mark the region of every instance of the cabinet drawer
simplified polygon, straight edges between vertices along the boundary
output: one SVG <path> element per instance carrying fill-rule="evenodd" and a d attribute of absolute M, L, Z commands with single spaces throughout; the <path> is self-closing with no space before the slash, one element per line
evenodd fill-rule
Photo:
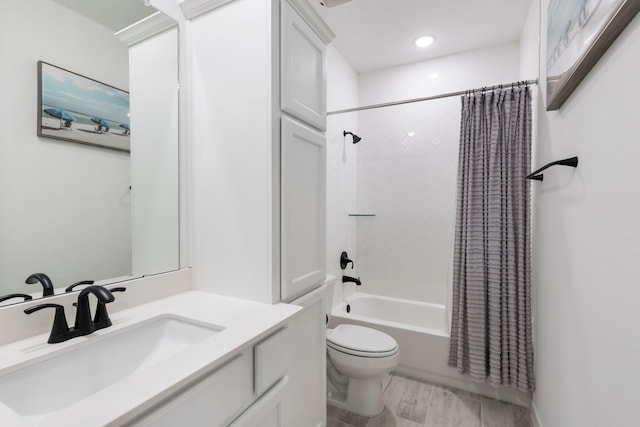
<path fill-rule="evenodd" d="M 288 329 L 284 328 L 257 344 L 254 348 L 255 381 L 254 386 L 256 396 L 261 395 L 286 374 L 288 363 L 288 358 L 289 336 Z"/>
<path fill-rule="evenodd" d="M 130 424 L 130 426 L 169 427 L 181 426 L 198 427 L 219 427 L 226 426 L 246 408 L 253 402 L 253 358 L 251 352 L 247 351 L 195 383 L 178 392 L 143 416 Z"/>

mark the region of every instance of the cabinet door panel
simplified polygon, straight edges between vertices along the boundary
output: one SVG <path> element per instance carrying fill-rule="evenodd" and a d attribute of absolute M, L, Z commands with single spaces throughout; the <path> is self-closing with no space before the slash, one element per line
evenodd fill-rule
<path fill-rule="evenodd" d="M 307 24 L 289 4 L 286 0 L 283 0 L 281 10 L 281 109 L 321 130 L 326 130 L 326 81 L 325 54 L 326 46 Z"/>
<path fill-rule="evenodd" d="M 283 413 L 284 425 L 288 427 L 316 427 L 326 425 L 326 353 L 325 300 L 331 296 L 326 287 L 322 287 L 291 302 L 304 308 L 290 321 L 288 326 L 291 342 L 296 344 L 292 347 L 289 368 L 289 382 L 287 390 L 287 398 Z"/>
<path fill-rule="evenodd" d="M 281 299 L 287 301 L 322 284 L 325 279 L 325 174 L 325 135 L 289 118 L 283 116 L 281 138 L 281 293 Z"/>

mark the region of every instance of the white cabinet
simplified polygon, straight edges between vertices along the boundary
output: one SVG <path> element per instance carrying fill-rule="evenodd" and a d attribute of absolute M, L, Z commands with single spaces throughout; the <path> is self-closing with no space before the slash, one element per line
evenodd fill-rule
<path fill-rule="evenodd" d="M 282 1 L 281 8 L 281 109 L 290 114 L 321 130 L 326 130 L 326 76 L 325 55 L 326 45 L 287 1 Z"/>
<path fill-rule="evenodd" d="M 324 188 L 320 188 L 324 144 L 322 131 L 325 127 L 325 46 L 334 36 L 307 0 L 186 0 L 180 4 L 190 20 L 190 65 L 191 117 L 193 188 L 190 199 L 193 206 L 193 279 L 195 289 L 262 302 L 289 301 L 311 287 L 319 286 L 324 281 Z M 286 139 L 297 134 L 282 135 L 282 122 L 292 118 L 315 132 L 310 141 L 297 139 L 292 143 Z"/>
<path fill-rule="evenodd" d="M 177 426 L 202 427 L 225 427 L 231 425 L 235 427 L 246 426 L 280 427 L 282 423 L 282 402 L 288 379 L 285 375 L 289 364 L 288 354 L 291 344 L 288 328 L 282 328 L 254 346 L 244 350 L 230 361 L 170 396 L 128 425 L 130 427 L 173 427 Z"/>
<path fill-rule="evenodd" d="M 283 420 L 284 393 L 287 387 L 288 377 L 284 377 L 275 385 L 249 409 L 230 425 L 230 427 L 283 427 L 287 425 Z"/>
<path fill-rule="evenodd" d="M 330 297 L 326 285 L 292 302 L 304 308 L 290 320 L 288 328 L 291 342 L 296 346 L 291 349 L 292 354 L 288 371 L 289 383 L 285 392 L 287 396 L 286 405 L 283 409 L 284 425 L 288 427 L 316 427 L 326 425 L 326 346 L 325 342 L 326 328 L 325 298 Z"/>
<path fill-rule="evenodd" d="M 193 279 L 194 289 L 263 302 L 291 301 L 321 286 L 325 279 L 325 219 L 326 105 L 325 46 L 334 36 L 307 0 L 186 0 L 180 5 L 191 21 L 189 25 L 191 116 L 194 221 L 191 230 L 193 241 Z M 290 326 L 291 342 L 287 349 L 292 354 L 286 375 L 289 379 L 282 402 L 268 407 L 252 421 L 244 421 L 249 412 L 238 418 L 238 425 L 257 426 L 314 427 L 326 424 L 324 317 L 322 303 L 313 304 Z M 256 390 L 268 394 L 274 389 L 273 380 L 265 371 L 265 378 L 256 373 Z"/>
<path fill-rule="evenodd" d="M 290 300 L 322 284 L 325 278 L 325 232 L 326 142 L 325 135 L 309 127 L 287 117 L 283 117 L 281 131 L 281 299 Z"/>
<path fill-rule="evenodd" d="M 135 427 L 173 427 L 182 425 L 193 427 L 221 427 L 226 426 L 254 401 L 253 386 L 253 360 L 251 352 L 245 352 L 200 380 L 175 394 L 143 416 L 128 426 Z"/>
<path fill-rule="evenodd" d="M 261 395 L 276 383 L 279 379 L 283 377 L 287 371 L 289 363 L 288 352 L 286 349 L 292 344 L 289 340 L 288 329 L 285 328 L 275 333 L 254 347 L 254 359 L 255 371 L 254 390 L 256 395 Z"/>

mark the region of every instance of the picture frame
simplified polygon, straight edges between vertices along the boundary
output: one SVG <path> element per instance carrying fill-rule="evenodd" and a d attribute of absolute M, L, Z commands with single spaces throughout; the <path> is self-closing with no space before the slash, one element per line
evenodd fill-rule
<path fill-rule="evenodd" d="M 547 52 L 546 57 L 547 79 L 547 112 L 559 109 L 592 68 L 629 23 L 640 10 L 640 0 L 551 0 L 548 7 L 547 22 Z"/>
<path fill-rule="evenodd" d="M 37 136 L 73 142 L 121 151 L 130 152 L 130 138 L 131 132 L 129 112 L 129 92 L 123 90 L 43 61 L 38 61 L 37 66 L 38 75 Z"/>

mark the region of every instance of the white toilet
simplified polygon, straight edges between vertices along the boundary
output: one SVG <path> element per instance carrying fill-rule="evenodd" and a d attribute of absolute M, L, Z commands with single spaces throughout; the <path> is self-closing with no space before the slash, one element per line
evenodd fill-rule
<path fill-rule="evenodd" d="M 380 413 L 384 410 L 383 393 L 383 378 L 397 366 L 399 361 L 399 351 L 397 343 L 394 338 L 380 331 L 368 327 L 346 324 L 342 324 L 332 329 L 327 329 L 326 337 L 328 356 L 327 363 L 330 375 L 332 367 L 345 377 L 347 386 L 345 407 L 348 411 L 365 416 L 372 416 Z"/>

